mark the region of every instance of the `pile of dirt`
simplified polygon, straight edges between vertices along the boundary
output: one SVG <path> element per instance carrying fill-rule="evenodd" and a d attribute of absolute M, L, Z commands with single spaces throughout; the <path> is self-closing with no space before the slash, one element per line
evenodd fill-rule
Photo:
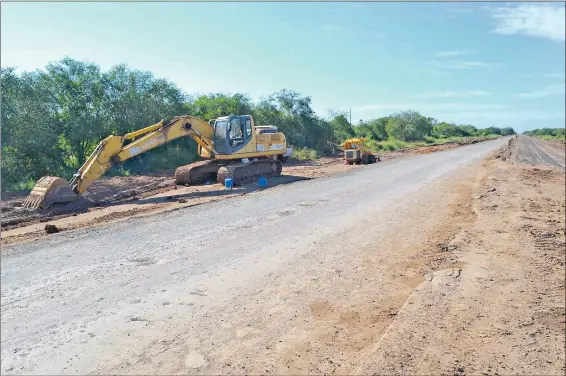
<path fill-rule="evenodd" d="M 505 146 L 502 148 L 495 154 L 493 158 L 496 159 L 500 159 L 504 161 L 510 159 L 514 148 L 516 138 L 510 138 L 507 142 Z"/>
<path fill-rule="evenodd" d="M 71 214 L 84 213 L 97 208 L 102 208 L 121 202 L 139 199 L 175 188 L 174 172 L 167 171 L 149 176 L 112 177 L 96 181 L 78 200 L 64 205 L 59 205 L 43 210 L 35 210 L 22 207 L 26 195 L 21 193 L 4 196 L 8 199 L 3 199 L 1 206 L 2 217 L 1 228 L 5 230 L 26 225 L 64 217 Z"/>
<path fill-rule="evenodd" d="M 553 144 L 555 144 L 561 146 L 565 146 L 566 144 L 566 140 L 544 140 Z"/>
<path fill-rule="evenodd" d="M 423 154 L 427 154 L 440 151 L 456 148 L 462 146 L 469 145 L 485 141 L 491 140 L 491 138 L 485 137 L 480 137 L 478 138 L 470 138 L 455 142 L 450 142 L 438 145 L 426 146 L 422 147 L 418 147 L 399 149 L 398 152 L 402 153 Z"/>

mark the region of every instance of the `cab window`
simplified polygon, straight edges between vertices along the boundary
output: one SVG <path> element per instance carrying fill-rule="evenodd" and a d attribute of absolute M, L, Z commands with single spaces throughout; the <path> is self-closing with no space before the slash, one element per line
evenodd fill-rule
<path fill-rule="evenodd" d="M 245 122 L 245 128 L 246 138 L 249 138 L 252 132 L 251 124 L 251 120 L 250 119 L 246 119 Z"/>
<path fill-rule="evenodd" d="M 243 131 L 241 121 L 241 119 L 237 118 L 235 118 L 230 121 L 230 139 L 236 139 L 243 138 Z"/>
<path fill-rule="evenodd" d="M 229 142 L 231 147 L 236 147 L 241 144 L 245 143 L 244 134 L 244 124 L 242 120 L 238 117 L 237 117 L 230 120 L 230 124 L 229 133 L 230 140 Z"/>

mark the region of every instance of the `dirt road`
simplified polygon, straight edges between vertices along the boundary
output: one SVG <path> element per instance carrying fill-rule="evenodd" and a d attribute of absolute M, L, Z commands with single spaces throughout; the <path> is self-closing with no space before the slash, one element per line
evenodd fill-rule
<path fill-rule="evenodd" d="M 433 154 L 409 157 L 344 173 L 257 192 L 163 214 L 61 233 L 32 243 L 4 247 L 2 255 L 2 373 L 16 374 L 75 373 L 182 374 L 255 373 L 269 374 L 358 373 L 386 371 L 417 373 L 480 371 L 480 365 L 500 373 L 527 370 L 520 351 L 528 352 L 530 366 L 550 375 L 564 370 L 564 332 L 559 330 L 564 305 L 563 288 L 564 255 L 555 250 L 563 239 L 564 199 L 556 185 L 564 180 L 556 171 L 524 174 L 512 164 L 497 159 L 483 164 L 482 159 L 505 144 L 502 139 Z M 500 341 L 514 351 L 510 361 L 494 350 Z M 485 213 L 511 207 L 504 214 L 512 227 Z M 517 218 L 527 204 L 539 209 L 522 222 Z M 554 196 L 530 201 L 525 189 Z M 481 321 L 469 337 L 463 334 L 473 319 Z M 553 216 L 542 231 L 540 223 L 551 208 Z M 551 246 L 535 248 L 549 239 L 557 242 Z M 486 184 L 503 184 L 493 192 Z M 513 239 L 516 230 L 525 232 L 523 237 Z M 522 337 L 522 332 L 532 331 L 532 337 Z M 521 266 L 508 267 L 518 258 Z M 462 342 L 452 351 L 451 343 Z M 473 363 L 477 354 L 485 356 Z"/>
<path fill-rule="evenodd" d="M 519 163 L 534 165 L 546 165 L 564 169 L 566 164 L 565 157 L 564 146 L 539 139 L 539 138 L 527 136 L 520 136 L 517 140 L 515 147 L 515 160 Z"/>

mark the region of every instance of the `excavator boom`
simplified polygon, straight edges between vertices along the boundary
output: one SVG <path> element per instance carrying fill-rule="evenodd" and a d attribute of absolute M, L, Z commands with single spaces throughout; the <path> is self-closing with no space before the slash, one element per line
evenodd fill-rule
<path fill-rule="evenodd" d="M 213 142 L 214 129 L 212 125 L 192 116 L 178 116 L 167 122 L 163 120 L 156 124 L 122 136 L 110 136 L 101 141 L 97 147 L 73 177 L 69 183 L 62 178 L 47 176 L 40 179 L 25 201 L 24 206 L 30 208 L 45 208 L 55 203 L 63 203 L 75 201 L 91 184 L 98 179 L 115 163 L 121 163 L 138 155 L 181 137 L 189 136 L 195 140 L 201 148 L 205 150 L 207 155 L 214 157 L 216 153 Z M 131 141 L 126 145 L 126 141 Z"/>

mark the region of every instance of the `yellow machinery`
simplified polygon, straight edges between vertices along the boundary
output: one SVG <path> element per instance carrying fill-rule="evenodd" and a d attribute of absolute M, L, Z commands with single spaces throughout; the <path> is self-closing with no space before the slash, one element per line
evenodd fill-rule
<path fill-rule="evenodd" d="M 287 147 L 286 137 L 273 126 L 256 126 L 251 115 L 221 117 L 208 123 L 192 116 L 178 116 L 169 121 L 163 120 L 156 124 L 121 136 L 110 136 L 101 141 L 94 151 L 69 182 L 61 178 L 48 176 L 41 178 L 25 201 L 24 206 L 30 208 L 47 208 L 53 204 L 70 202 L 75 200 L 93 183 L 98 179 L 111 167 L 180 137 L 190 137 L 198 143 L 198 155 L 205 160 L 176 168 L 175 181 L 178 185 L 201 184 L 208 180 L 217 180 L 222 183 L 228 178 L 232 178 L 234 185 L 242 185 L 255 180 L 260 176 L 268 178 L 279 176 L 282 170 L 281 162 L 286 160 L 292 153 L 292 149 Z"/>
<path fill-rule="evenodd" d="M 343 144 L 344 152 L 344 164 L 371 164 L 376 162 L 380 160 L 378 156 L 374 155 L 371 150 L 367 147 L 366 140 L 363 136 L 359 138 L 354 138 L 346 140 Z"/>

